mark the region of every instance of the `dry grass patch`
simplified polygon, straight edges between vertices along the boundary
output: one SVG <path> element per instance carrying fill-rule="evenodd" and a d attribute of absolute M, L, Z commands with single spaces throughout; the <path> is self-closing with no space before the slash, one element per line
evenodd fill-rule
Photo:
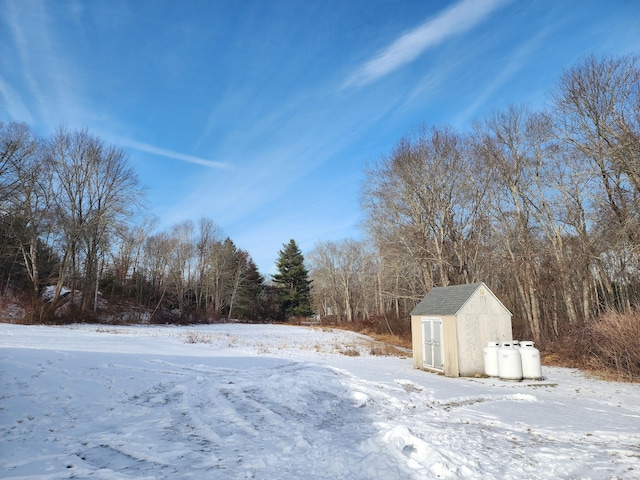
<path fill-rule="evenodd" d="M 94 330 L 98 333 L 119 334 L 124 334 L 128 333 L 126 331 L 122 329 L 112 328 L 103 327 L 99 327 Z"/>
<path fill-rule="evenodd" d="M 385 342 L 375 341 L 370 343 L 370 354 L 374 356 L 392 356 L 405 357 L 408 355 L 406 351 L 401 350 L 396 346 Z"/>
<path fill-rule="evenodd" d="M 373 339 L 363 346 L 363 351 L 368 351 L 370 355 L 379 356 L 394 356 L 403 357 L 410 356 L 412 346 L 410 333 L 406 335 L 393 335 L 389 333 L 381 333 L 369 324 L 360 322 L 360 323 L 355 322 L 351 324 L 325 325 L 315 327 L 324 332 L 331 332 L 337 330 L 349 331 L 362 334 Z M 319 351 L 318 346 L 315 351 Z M 361 355 L 359 350 L 357 355 Z"/>
<path fill-rule="evenodd" d="M 190 331 L 185 336 L 185 343 L 191 344 L 204 343 L 211 343 L 211 335 Z"/>
<path fill-rule="evenodd" d="M 366 333 L 366 335 L 370 336 L 377 341 L 383 343 L 397 347 L 408 349 L 412 349 L 411 335 L 403 336 L 392 335 L 387 333 L 382 334 L 374 332 Z"/>
<path fill-rule="evenodd" d="M 360 352 L 357 348 L 350 346 L 345 346 L 338 350 L 340 354 L 347 356 L 355 357 L 360 356 Z"/>

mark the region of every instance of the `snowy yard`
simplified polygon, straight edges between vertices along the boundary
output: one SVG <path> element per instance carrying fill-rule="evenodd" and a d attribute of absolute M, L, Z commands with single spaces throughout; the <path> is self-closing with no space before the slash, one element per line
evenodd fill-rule
<path fill-rule="evenodd" d="M 87 325 L 64 327 L 40 327 L 0 324 L 0 477 L 34 479 L 82 478 L 99 479 L 238 479 L 534 479 L 640 479 L 640 385 L 596 381 L 570 369 L 542 368 L 547 381 L 534 385 L 486 379 L 453 379 L 413 369 L 410 358 L 371 356 L 367 338 L 347 332 L 287 326 L 230 324 L 192 327 L 114 327 Z"/>

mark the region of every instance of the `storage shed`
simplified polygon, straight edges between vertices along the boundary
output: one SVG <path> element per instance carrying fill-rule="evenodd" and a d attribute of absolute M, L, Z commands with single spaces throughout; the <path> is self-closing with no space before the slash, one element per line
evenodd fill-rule
<path fill-rule="evenodd" d="M 413 364 L 416 368 L 439 371 L 450 377 L 482 375 L 484 371 L 483 349 L 489 341 L 512 341 L 511 313 L 483 282 L 471 284 L 433 288 L 411 312 Z"/>

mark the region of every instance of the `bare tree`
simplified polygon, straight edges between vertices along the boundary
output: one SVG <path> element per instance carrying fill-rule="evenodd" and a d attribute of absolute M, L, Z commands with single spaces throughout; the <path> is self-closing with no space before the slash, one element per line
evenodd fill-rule
<path fill-rule="evenodd" d="M 233 257 L 233 261 L 230 262 L 229 275 L 228 313 L 226 318 L 230 319 L 234 318 L 235 309 L 241 298 L 246 281 L 248 270 L 248 266 L 249 256 L 247 252 L 243 250 L 239 250 L 232 241 L 228 239 L 227 249 Z"/>
<path fill-rule="evenodd" d="M 139 224 L 122 224 L 116 230 L 117 246 L 111 249 L 111 266 L 113 273 L 115 286 L 119 287 L 126 296 L 132 296 L 135 290 L 139 302 L 141 302 L 142 286 L 140 282 L 142 275 L 143 248 L 146 240 L 154 229 L 155 222 L 148 219 L 143 219 Z"/>
<path fill-rule="evenodd" d="M 640 192 L 640 59 L 636 56 L 627 56 L 616 58 L 607 57 L 599 59 L 591 55 L 581 64 L 565 72 L 561 78 L 558 87 L 553 94 L 554 105 L 557 110 L 558 136 L 581 152 L 585 161 L 584 168 L 593 171 L 594 179 L 599 179 L 606 205 L 616 219 L 618 228 L 632 243 L 637 244 L 640 237 L 638 226 L 638 203 Z"/>
<path fill-rule="evenodd" d="M 18 187 L 20 166 L 32 163 L 32 158 L 37 148 L 37 143 L 27 125 L 23 123 L 16 123 L 14 122 L 7 124 L 0 122 L 0 205 L 2 209 L 2 214 L 5 215 L 9 212 L 13 203 L 12 199 Z"/>
<path fill-rule="evenodd" d="M 173 286 L 176 303 L 181 315 L 186 312 L 185 303 L 187 291 L 193 284 L 192 280 L 193 274 L 193 263 L 195 250 L 194 231 L 195 230 L 193 222 L 189 221 L 185 221 L 173 226 L 170 231 L 173 247 L 169 257 L 169 277 Z"/>
<path fill-rule="evenodd" d="M 353 322 L 358 315 L 364 313 L 365 295 L 363 288 L 367 275 L 366 269 L 367 255 L 364 244 L 349 239 L 338 242 L 319 242 L 308 256 L 308 260 L 310 264 L 310 274 L 312 281 L 312 295 L 319 312 L 326 316 L 335 315 L 339 321 Z"/>
<path fill-rule="evenodd" d="M 362 203 L 367 216 L 367 227 L 386 262 L 394 257 L 399 265 L 404 265 L 407 258 L 420 269 L 419 287 L 414 293 L 416 302 L 435 285 L 472 282 L 477 278 L 476 261 L 485 223 L 481 206 L 486 188 L 482 178 L 476 174 L 466 139 L 448 127 L 427 129 L 422 128 L 415 135 L 403 138 L 388 156 L 367 170 Z"/>
<path fill-rule="evenodd" d="M 589 174 L 591 179 L 590 188 L 594 193 L 590 220 L 592 225 L 598 227 L 598 232 L 592 229 L 592 235 L 598 240 L 591 243 L 600 245 L 596 266 L 599 272 L 597 281 L 609 307 L 630 309 L 632 303 L 640 301 L 640 291 L 629 291 L 637 280 L 637 272 L 640 264 L 640 58 L 630 55 L 619 57 L 589 57 L 563 74 L 552 96 L 557 136 L 575 151 L 574 156 L 580 162 L 579 170 Z"/>
<path fill-rule="evenodd" d="M 214 257 L 214 252 L 221 243 L 222 235 L 219 228 L 211 218 L 202 217 L 198 223 L 198 237 L 196 246 L 197 256 L 197 269 L 198 275 L 196 295 L 196 311 L 204 307 L 205 314 L 209 314 L 213 286 L 211 280 L 214 275 L 212 271 L 213 266 L 211 261 Z"/>
<path fill-rule="evenodd" d="M 72 275 L 76 277 L 83 295 L 80 309 L 85 310 L 93 303 L 94 309 L 99 277 L 99 260 L 108 249 L 107 238 L 117 225 L 127 220 L 132 211 L 138 204 L 140 192 L 137 177 L 127 162 L 127 156 L 121 149 L 105 144 L 86 130 L 69 132 L 61 127 L 52 140 L 49 154 L 56 188 L 57 217 L 62 231 L 62 243 L 64 251 L 61 271 L 53 301 L 54 306 L 65 279 L 64 274 L 70 263 Z"/>
<path fill-rule="evenodd" d="M 153 310 L 151 314 L 151 320 L 161 307 L 169 287 L 169 274 L 172 254 L 176 246 L 177 239 L 166 232 L 160 232 L 147 238 L 143 248 L 144 255 L 143 259 L 143 263 L 145 270 L 151 289 L 147 305 L 149 307 L 153 306 Z"/>
<path fill-rule="evenodd" d="M 508 110 L 494 113 L 475 126 L 475 154 L 485 162 L 485 167 L 491 174 L 494 195 L 493 208 L 495 219 L 494 228 L 502 232 L 500 237 L 501 247 L 505 249 L 506 259 L 512 264 L 513 281 L 517 288 L 519 299 L 519 304 L 523 306 L 527 323 L 534 339 L 538 340 L 542 336 L 541 313 L 538 294 L 536 288 L 538 272 L 536 268 L 536 256 L 539 240 L 536 223 L 532 213 L 533 208 L 530 194 L 536 166 L 536 155 L 540 146 L 532 132 L 535 127 L 535 122 L 527 110 L 521 107 L 510 106 Z"/>
<path fill-rule="evenodd" d="M 209 269 L 210 273 L 209 280 L 211 283 L 211 295 L 212 299 L 213 313 L 216 318 L 220 318 L 227 313 L 231 303 L 231 292 L 233 292 L 234 278 L 236 271 L 236 257 L 235 259 L 236 248 L 231 240 L 228 238 L 223 241 L 216 242 L 211 252 L 209 259 Z"/>
<path fill-rule="evenodd" d="M 0 125 L 0 214 L 11 217 L 8 225 L 12 226 L 14 237 L 18 240 L 17 245 L 34 292 L 37 296 L 39 289 L 38 246 L 40 236 L 44 234 L 48 216 L 52 205 L 51 190 L 51 171 L 43 152 L 43 142 L 34 136 L 24 123 L 11 123 L 7 125 Z"/>

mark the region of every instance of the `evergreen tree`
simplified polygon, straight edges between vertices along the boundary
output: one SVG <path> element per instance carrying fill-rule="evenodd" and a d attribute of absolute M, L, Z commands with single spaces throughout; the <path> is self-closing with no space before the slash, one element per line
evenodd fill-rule
<path fill-rule="evenodd" d="M 257 320 L 261 319 L 261 312 L 260 303 L 261 297 L 264 287 L 264 279 L 253 260 L 245 250 L 239 250 L 237 255 L 239 267 L 241 268 L 242 282 L 239 287 L 238 296 L 235 309 L 237 317 L 246 320 Z"/>
<path fill-rule="evenodd" d="M 294 239 L 291 239 L 288 244 L 283 244 L 283 249 L 279 251 L 279 256 L 276 264 L 279 272 L 271 277 L 279 290 L 280 298 L 280 302 L 281 312 L 284 318 L 310 316 L 313 312 L 311 306 L 310 286 L 311 282 L 308 278 L 309 273 L 304 264 L 304 258 Z"/>

